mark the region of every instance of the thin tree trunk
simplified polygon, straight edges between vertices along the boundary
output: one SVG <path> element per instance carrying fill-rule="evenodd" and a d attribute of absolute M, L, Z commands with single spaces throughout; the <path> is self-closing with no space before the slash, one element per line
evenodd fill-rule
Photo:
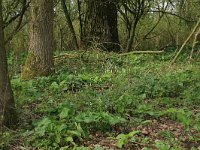
<path fill-rule="evenodd" d="M 79 49 L 78 43 L 75 31 L 72 23 L 68 9 L 66 5 L 65 0 L 61 0 L 61 4 L 66 18 L 67 23 L 69 27 L 70 31 L 72 35 L 73 41 L 75 48 L 75 49 Z"/>
<path fill-rule="evenodd" d="M 77 0 L 78 8 L 79 17 L 80 31 L 80 40 L 82 43 L 83 39 L 83 24 L 82 20 L 81 7 L 81 1 L 79 0 Z"/>
<path fill-rule="evenodd" d="M 130 52 L 132 48 L 132 46 L 134 42 L 135 35 L 137 24 L 137 22 L 134 18 L 131 25 L 131 30 L 129 39 L 127 44 L 126 51 L 126 52 Z"/>
<path fill-rule="evenodd" d="M 140 0 L 136 1 L 136 3 L 134 7 L 135 7 L 136 11 L 134 14 L 132 11 L 130 11 L 133 16 L 134 16 L 132 21 L 131 26 L 130 39 L 129 37 L 128 42 L 126 48 L 126 52 L 130 52 L 132 48 L 134 42 L 136 31 L 137 26 L 139 21 L 144 13 L 145 7 L 145 0 Z M 126 5 L 125 6 L 126 8 Z"/>
<path fill-rule="evenodd" d="M 45 76 L 49 75 L 54 72 L 53 53 L 53 15 L 54 17 L 53 10 L 53 1 L 51 0 L 33 0 L 31 4 L 31 16 L 30 37 L 30 43 L 28 56 L 25 65 L 23 69 L 22 76 L 23 79 L 30 79 L 39 76 Z"/>
<path fill-rule="evenodd" d="M 7 62 L 6 57 L 6 53 L 4 41 L 3 27 L 2 10 L 2 0 L 0 0 L 0 130 L 1 130 L 3 126 L 10 127 L 8 128 L 15 126 L 17 122 L 17 116 L 15 108 L 15 104 L 10 82 L 8 74 Z"/>
<path fill-rule="evenodd" d="M 60 43 L 59 56 L 62 51 L 63 49 L 63 30 L 64 29 L 60 28 Z"/>

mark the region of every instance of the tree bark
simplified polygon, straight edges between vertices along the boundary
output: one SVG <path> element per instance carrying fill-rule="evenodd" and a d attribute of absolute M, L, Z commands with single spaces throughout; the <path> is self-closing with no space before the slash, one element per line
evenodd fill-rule
<path fill-rule="evenodd" d="M 17 114 L 16 114 L 14 98 L 8 74 L 7 62 L 6 57 L 6 53 L 4 41 L 3 27 L 2 10 L 2 0 L 0 0 L 0 131 L 4 125 L 5 126 L 9 128 L 15 126 L 17 122 Z"/>
<path fill-rule="evenodd" d="M 110 51 L 119 51 L 120 49 L 118 32 L 117 21 L 117 9 L 116 5 L 117 1 L 115 0 L 87 0 L 86 3 L 86 12 L 84 24 L 84 29 L 83 33 L 84 43 L 85 41 L 88 47 L 92 42 L 96 42 L 99 46 L 105 50 Z"/>
<path fill-rule="evenodd" d="M 49 75 L 54 72 L 53 66 L 54 68 L 53 57 L 53 15 L 54 17 L 53 10 L 53 0 L 33 0 L 31 4 L 31 15 L 30 36 L 30 40 L 29 51 L 27 59 L 25 65 L 23 69 L 22 76 L 23 79 L 29 79 L 40 76 L 45 76 Z"/>

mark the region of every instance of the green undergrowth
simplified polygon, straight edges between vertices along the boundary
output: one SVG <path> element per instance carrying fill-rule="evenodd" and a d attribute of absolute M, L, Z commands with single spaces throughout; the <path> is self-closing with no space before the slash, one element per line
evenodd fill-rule
<path fill-rule="evenodd" d="M 177 150 L 190 148 L 196 150 L 200 145 L 200 114 L 200 64 L 198 61 L 190 63 L 184 61 L 187 56 L 183 56 L 174 66 L 170 65 L 169 61 L 175 54 L 170 52 L 164 54 L 154 55 L 133 55 L 121 56 L 117 54 L 113 54 L 100 52 L 73 52 L 67 57 L 62 56 L 56 59 L 56 73 L 48 77 L 42 77 L 27 81 L 20 80 L 20 73 L 13 76 L 12 82 L 20 120 L 20 128 L 15 132 L 7 131 L 1 135 L 0 147 L 7 148 L 20 147 L 26 149 L 36 148 L 37 149 L 80 149 L 78 150 L 89 149 L 90 145 L 84 144 L 87 141 L 92 141 L 93 135 L 100 132 L 103 135 L 116 141 L 116 147 L 128 149 L 132 149 L 131 144 L 137 149 L 141 149 L 141 145 L 145 149 L 158 149 L 165 150 L 172 149 Z M 173 131 L 164 130 L 160 133 L 156 140 L 149 136 L 145 137 L 142 128 L 151 124 L 153 120 L 162 121 L 178 123 L 184 127 L 179 137 L 175 137 Z M 104 149 L 97 145 L 95 149 Z M 185 144 L 184 138 L 189 144 Z"/>

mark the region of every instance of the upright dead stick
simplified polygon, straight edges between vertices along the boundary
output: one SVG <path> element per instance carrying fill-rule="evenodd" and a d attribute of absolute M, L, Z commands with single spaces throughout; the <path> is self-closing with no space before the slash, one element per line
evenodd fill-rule
<path fill-rule="evenodd" d="M 171 64 L 174 64 L 180 54 L 187 43 L 190 39 L 197 29 L 200 23 L 200 17 L 197 23 L 188 37 L 182 45 L 178 52 L 171 62 Z"/>
<path fill-rule="evenodd" d="M 192 50 L 190 56 L 190 60 L 192 60 L 193 55 L 195 48 L 196 44 L 198 43 L 197 38 L 200 33 L 200 28 L 199 28 L 196 33 L 195 36 L 192 47 Z"/>

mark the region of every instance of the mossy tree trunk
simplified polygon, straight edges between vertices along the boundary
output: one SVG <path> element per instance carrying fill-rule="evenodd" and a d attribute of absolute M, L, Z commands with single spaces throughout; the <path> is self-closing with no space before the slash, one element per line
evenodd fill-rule
<path fill-rule="evenodd" d="M 17 116 L 15 108 L 15 104 L 10 82 L 8 74 L 7 62 L 6 57 L 6 53 L 4 41 L 3 27 L 2 10 L 2 0 L 0 0 L 0 131 L 4 125 L 5 126 L 9 128 L 15 126 L 17 121 Z"/>
<path fill-rule="evenodd" d="M 27 59 L 25 65 L 23 69 L 22 76 L 23 79 L 30 79 L 39 76 L 46 76 L 50 74 L 54 71 L 53 69 L 54 65 L 53 60 L 53 15 L 54 17 L 53 10 L 53 0 L 32 0 L 31 7 L 31 15 L 30 36 L 30 40 L 29 51 Z"/>
<path fill-rule="evenodd" d="M 117 20 L 117 0 L 86 0 L 86 13 L 84 23 L 83 36 L 83 40 L 87 45 L 88 46 L 92 42 L 96 42 L 102 48 L 108 51 L 118 51 L 120 50 L 119 41 L 118 31 Z"/>

